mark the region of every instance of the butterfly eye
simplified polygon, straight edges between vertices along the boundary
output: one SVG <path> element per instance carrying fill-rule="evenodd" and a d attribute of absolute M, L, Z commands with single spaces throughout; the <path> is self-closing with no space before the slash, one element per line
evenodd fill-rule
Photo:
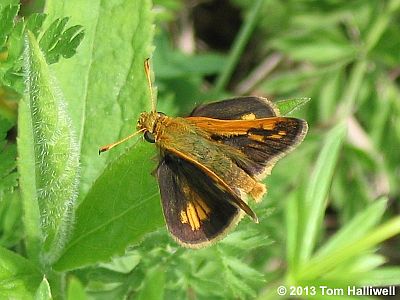
<path fill-rule="evenodd" d="M 151 143 L 155 143 L 155 137 L 151 132 L 147 131 L 145 131 L 144 136 L 145 140 Z"/>
<path fill-rule="evenodd" d="M 157 112 L 157 113 L 159 117 L 162 116 L 166 116 L 166 114 L 162 112 Z"/>

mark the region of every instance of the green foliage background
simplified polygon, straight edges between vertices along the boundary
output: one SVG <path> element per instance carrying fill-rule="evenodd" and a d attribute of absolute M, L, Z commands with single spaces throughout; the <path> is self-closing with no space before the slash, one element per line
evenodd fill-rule
<path fill-rule="evenodd" d="M 190 5 L 187 1 L 171 0 L 53 1 L 34 1 L 21 7 L 17 0 L 0 0 L 0 299 L 285 299 L 276 293 L 278 286 L 327 286 L 333 288 L 370 285 L 379 286 L 400 285 L 400 216 L 399 162 L 400 144 L 400 62 L 398 38 L 400 34 L 400 0 L 359 0 L 289 1 L 267 0 L 245 1 L 222 1 L 224 9 L 213 9 L 212 1 Z M 311 129 L 302 145 L 277 165 L 266 182 L 269 192 L 261 204 L 252 206 L 261 220 L 258 225 L 245 218 L 222 242 L 205 249 L 189 250 L 179 247 L 166 233 L 159 201 L 157 183 L 151 173 L 156 166 L 154 146 L 135 139 L 98 157 L 97 148 L 127 135 L 134 130 L 139 113 L 150 108 L 149 93 L 143 70 L 143 60 L 152 57 L 153 75 L 158 94 L 158 109 L 170 115 L 185 114 L 201 102 L 245 94 L 265 96 L 275 101 L 282 111 L 307 120 Z M 214 17 L 222 27 L 225 22 L 224 8 L 236 15 L 236 22 L 227 28 L 207 27 Z M 220 47 L 209 37 L 224 31 L 229 46 Z M 317 287 L 317 295 L 297 294 L 297 298 L 327 299 Z M 349 295 L 342 299 L 371 299 L 375 297 Z M 208 28 L 206 35 L 200 33 L 201 26 Z"/>

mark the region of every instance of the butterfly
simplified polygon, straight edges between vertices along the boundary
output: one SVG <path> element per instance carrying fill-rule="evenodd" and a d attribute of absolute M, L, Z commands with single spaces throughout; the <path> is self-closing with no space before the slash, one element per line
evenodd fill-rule
<path fill-rule="evenodd" d="M 301 119 L 281 116 L 277 107 L 265 98 L 252 96 L 227 99 L 198 106 L 186 117 L 171 117 L 157 111 L 152 92 L 149 63 L 145 60 L 145 69 L 152 101 L 152 111 L 141 113 L 137 125 L 138 131 L 120 141 L 100 148 L 99 152 L 104 152 L 142 132 L 145 140 L 156 145 L 159 151 L 159 162 L 155 172 L 159 186 L 163 211 L 168 231 L 180 245 L 190 248 L 200 248 L 222 239 L 240 220 L 244 215 L 248 215 L 254 222 L 258 223 L 258 218 L 248 204 L 248 196 L 259 203 L 266 192 L 266 187 L 261 181 L 269 174 L 277 161 L 291 151 L 303 141 L 308 129 L 307 122 Z"/>

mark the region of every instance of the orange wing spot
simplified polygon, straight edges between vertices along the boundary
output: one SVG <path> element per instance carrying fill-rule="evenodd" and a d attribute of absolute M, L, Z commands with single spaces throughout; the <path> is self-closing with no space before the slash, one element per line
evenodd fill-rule
<path fill-rule="evenodd" d="M 270 121 L 272 122 L 265 122 L 261 124 L 261 128 L 267 130 L 271 130 L 275 129 L 276 123 L 275 121 Z"/>
<path fill-rule="evenodd" d="M 189 218 L 189 223 L 191 227 L 192 231 L 200 229 L 200 221 L 196 211 L 196 209 L 192 202 L 189 202 L 187 206 L 187 210 L 186 211 Z"/>
<path fill-rule="evenodd" d="M 208 215 L 211 210 L 210 209 L 201 199 L 196 199 L 196 201 L 194 204 L 194 206 L 196 210 L 197 215 L 201 222 L 202 221 L 208 219 Z"/>
<path fill-rule="evenodd" d="M 278 134 L 274 134 L 267 137 L 270 137 L 268 138 L 276 139 L 280 139 L 284 136 Z"/>
<path fill-rule="evenodd" d="M 249 139 L 261 142 L 265 142 L 265 140 L 264 136 L 254 134 L 250 134 L 248 135 Z"/>
<path fill-rule="evenodd" d="M 284 136 L 288 133 L 285 131 L 279 131 L 278 134 L 282 136 Z"/>
<path fill-rule="evenodd" d="M 208 218 L 211 210 L 201 199 L 197 199 L 193 201 L 195 202 L 188 202 L 187 207 L 186 205 L 186 210 L 182 210 L 180 213 L 180 219 L 181 223 L 185 224 L 189 224 L 192 230 L 192 231 L 199 230 L 201 226 L 201 221 L 209 219 Z"/>
<path fill-rule="evenodd" d="M 180 219 L 181 223 L 186 224 L 184 223 L 188 223 L 188 217 L 185 211 L 182 210 L 180 213 Z"/>
<path fill-rule="evenodd" d="M 253 113 L 247 113 L 249 114 L 245 114 L 241 116 L 241 119 L 244 120 L 255 120 L 256 118 L 255 114 Z"/>

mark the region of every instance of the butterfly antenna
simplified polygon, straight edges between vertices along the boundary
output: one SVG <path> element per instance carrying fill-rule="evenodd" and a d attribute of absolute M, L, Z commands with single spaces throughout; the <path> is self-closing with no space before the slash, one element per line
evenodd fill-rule
<path fill-rule="evenodd" d="M 152 108 L 152 112 L 155 112 L 156 110 L 156 102 L 153 94 L 153 90 L 152 85 L 150 71 L 149 58 L 147 58 L 144 63 L 144 67 L 146 76 L 148 83 L 148 85 L 150 93 L 151 102 Z"/>
<path fill-rule="evenodd" d="M 105 152 L 124 142 L 135 136 L 140 133 L 144 131 L 146 129 L 142 129 L 138 131 L 133 133 L 130 135 L 124 138 L 119 141 L 106 145 L 100 148 L 99 149 L 99 155 L 103 152 Z"/>

